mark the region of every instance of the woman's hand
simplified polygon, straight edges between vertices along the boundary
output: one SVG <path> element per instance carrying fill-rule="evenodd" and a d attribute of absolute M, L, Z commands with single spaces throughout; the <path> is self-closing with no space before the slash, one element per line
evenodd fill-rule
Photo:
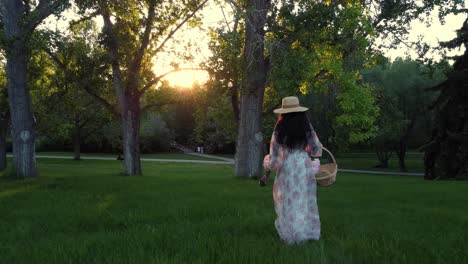
<path fill-rule="evenodd" d="M 268 171 L 266 171 L 265 175 L 260 178 L 259 183 L 261 187 L 267 186 L 266 185 L 268 180 L 270 176 L 271 172 L 269 169 Z"/>

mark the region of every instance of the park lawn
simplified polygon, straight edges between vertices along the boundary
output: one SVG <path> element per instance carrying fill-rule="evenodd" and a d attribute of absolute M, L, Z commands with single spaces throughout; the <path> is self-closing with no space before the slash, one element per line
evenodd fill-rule
<path fill-rule="evenodd" d="M 368 170 L 375 171 L 394 172 L 398 172 L 399 170 L 398 158 L 394 153 L 389 161 L 389 168 L 385 169 L 377 168 L 374 167 L 379 163 L 377 159 L 376 154 L 371 152 L 353 152 L 351 153 L 341 153 L 336 156 L 337 163 L 339 168 L 348 169 Z M 411 152 L 406 154 L 406 164 L 408 172 L 415 173 L 420 173 L 424 172 L 424 166 L 423 157 L 424 153 L 415 152 Z M 322 158 L 322 163 L 326 162 Z"/>
<path fill-rule="evenodd" d="M 372 152 L 367 151 L 365 152 L 358 152 L 340 153 L 335 156 L 339 168 L 344 169 L 368 170 L 380 172 L 400 172 L 397 157 L 394 153 L 389 161 L 389 168 L 383 169 L 374 167 L 379 163 L 377 159 L 376 154 Z M 424 172 L 423 155 L 425 154 L 418 152 L 408 152 L 406 156 L 406 163 L 408 171 L 412 173 L 420 173 Z M 216 156 L 227 158 L 234 158 L 234 154 L 217 154 Z M 324 152 L 323 156 L 324 157 L 320 158 L 322 163 L 327 163 L 329 156 Z"/>
<path fill-rule="evenodd" d="M 426 181 L 419 177 L 378 176 L 340 173 L 336 185 L 319 189 L 318 197 L 322 229 L 322 240 L 289 246 L 280 241 L 273 225 L 274 215 L 270 182 L 267 188 L 260 188 L 255 180 L 243 180 L 233 177 L 233 167 L 228 165 L 182 164 L 143 162 L 144 177 L 121 177 L 122 166 L 112 161 L 75 161 L 39 159 L 41 177 L 34 179 L 16 181 L 0 177 L 0 263 L 273 263 L 468 263 L 468 212 L 466 208 L 468 201 L 468 183 L 451 181 L 438 182 Z"/>
<path fill-rule="evenodd" d="M 166 159 L 171 159 L 192 160 L 198 160 L 215 161 L 219 161 L 219 159 L 199 156 L 175 152 L 164 152 L 162 153 L 146 153 L 141 155 L 142 158 Z M 106 153 L 81 153 L 82 158 L 102 157 L 111 158 L 116 158 L 118 154 Z M 60 156 L 64 156 L 72 158 L 73 156 L 73 152 L 51 152 L 45 151 L 47 152 L 37 152 L 36 155 L 41 156 L 41 155 Z"/>

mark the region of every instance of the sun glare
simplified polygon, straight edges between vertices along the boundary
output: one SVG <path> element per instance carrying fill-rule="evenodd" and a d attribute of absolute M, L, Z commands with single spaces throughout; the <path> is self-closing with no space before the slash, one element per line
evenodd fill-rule
<path fill-rule="evenodd" d="M 189 70 L 185 71 L 175 72 L 167 75 L 164 79 L 168 81 L 169 81 L 170 85 L 175 87 L 186 88 L 190 88 L 192 87 L 194 83 L 202 84 L 206 82 L 208 79 L 208 74 L 206 71 L 202 70 Z"/>

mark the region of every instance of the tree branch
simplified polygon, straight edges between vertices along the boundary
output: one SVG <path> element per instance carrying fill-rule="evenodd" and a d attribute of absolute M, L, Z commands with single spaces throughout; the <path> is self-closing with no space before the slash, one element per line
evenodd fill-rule
<path fill-rule="evenodd" d="M 53 2 L 51 1 L 53 0 L 40 0 L 38 6 L 32 11 L 30 16 L 28 16 L 27 25 L 27 29 L 30 33 L 33 32 L 36 27 L 46 18 L 63 5 L 67 4 L 69 0 L 57 0 Z"/>
<path fill-rule="evenodd" d="M 130 68 L 130 70 L 135 77 L 136 78 L 138 78 L 138 74 L 140 69 L 142 60 L 146 50 L 149 44 L 150 40 L 151 31 L 153 23 L 155 16 L 155 1 L 153 0 L 154 1 L 150 1 L 148 13 L 148 17 L 146 20 L 145 30 L 142 38 L 142 42 L 140 47 L 134 59 Z"/>
<path fill-rule="evenodd" d="M 116 91 L 117 97 L 122 111 L 126 111 L 127 107 L 124 89 L 122 82 L 122 75 L 120 67 L 118 48 L 118 44 L 117 37 L 114 31 L 114 26 L 110 18 L 110 12 L 106 1 L 102 2 L 101 14 L 103 18 L 104 22 L 103 32 L 108 36 L 107 44 L 112 60 L 112 67 L 114 87 Z M 111 113 L 116 113 L 115 109 L 113 112 Z M 109 107 L 104 104 L 104 106 Z"/>
<path fill-rule="evenodd" d="M 74 20 L 69 23 L 69 28 L 70 28 L 85 21 L 87 21 L 95 17 L 100 14 L 96 11 L 92 13 L 77 20 Z"/>
<path fill-rule="evenodd" d="M 119 117 L 119 113 L 118 112 L 113 105 L 108 102 L 107 100 L 100 96 L 95 93 L 91 90 L 89 86 L 85 85 L 80 86 L 90 95 L 99 103 L 109 110 L 114 116 Z"/>
<path fill-rule="evenodd" d="M 263 39 L 256 30 L 256 29 L 252 22 L 246 14 L 243 15 L 245 15 L 245 19 L 247 23 L 255 34 L 259 40 L 259 41 L 263 42 Z M 241 6 L 240 6 L 233 0 L 229 0 L 235 8 L 236 8 L 238 12 L 243 13 Z"/>
<path fill-rule="evenodd" d="M 49 56 L 62 70 L 66 70 L 66 65 L 58 58 L 56 54 L 52 53 L 49 49 L 44 49 L 44 50 Z"/>
<path fill-rule="evenodd" d="M 25 10 L 25 14 L 28 16 L 29 16 L 31 12 L 31 8 L 30 1 L 28 0 L 23 0 L 23 2 Z"/>
<path fill-rule="evenodd" d="M 204 0 L 200 5 L 196 7 L 196 9 L 183 20 L 182 20 L 180 24 L 178 25 L 172 30 L 170 32 L 168 35 L 163 41 L 156 49 L 154 53 L 155 54 L 159 52 L 164 46 L 167 41 L 184 25 L 187 21 L 195 15 L 197 11 L 203 7 L 208 1 L 209 0 Z"/>

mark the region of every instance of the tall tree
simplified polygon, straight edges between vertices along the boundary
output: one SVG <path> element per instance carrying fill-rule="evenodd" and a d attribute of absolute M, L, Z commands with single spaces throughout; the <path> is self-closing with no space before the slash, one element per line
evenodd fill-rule
<path fill-rule="evenodd" d="M 468 180 L 468 73 L 468 19 L 466 19 L 462 27 L 458 32 L 457 37 L 453 40 L 442 44 L 448 48 L 457 48 L 461 46 L 465 47 L 465 53 L 458 57 L 446 81 L 434 87 L 433 90 L 439 91 L 440 95 L 431 107 L 436 110 L 430 143 L 425 148 L 425 179 L 449 179 L 453 178 L 458 179 Z"/>
<path fill-rule="evenodd" d="M 399 165 L 401 171 L 407 171 L 405 159 L 412 132 L 413 132 L 417 123 L 423 119 L 429 103 L 435 94 L 424 90 L 442 81 L 444 77 L 441 71 L 437 70 L 432 75 L 428 66 L 409 59 L 404 60 L 400 58 L 393 62 L 385 65 L 378 65 L 363 72 L 364 80 L 370 83 L 380 91 L 386 100 L 380 100 L 380 106 L 382 110 L 383 119 L 390 118 L 392 124 L 387 124 L 380 122 L 380 126 L 379 136 L 384 136 L 385 144 L 392 147 L 398 157 Z M 417 135 L 421 137 L 425 135 Z"/>
<path fill-rule="evenodd" d="M 269 80 L 269 86 L 277 91 L 281 97 L 291 94 L 302 94 L 302 100 L 311 110 L 312 120 L 322 141 L 328 148 L 335 149 L 339 146 L 341 150 L 351 143 L 356 143 L 370 138 L 375 132 L 374 121 L 378 112 L 375 103 L 374 96 L 368 87 L 361 82 L 359 71 L 372 61 L 372 54 L 368 51 L 369 41 L 367 37 L 374 30 L 364 14 L 364 9 L 359 4 L 355 5 L 352 1 L 326 1 L 322 2 L 300 1 L 294 3 L 285 0 L 275 13 L 270 36 L 272 44 L 269 50 L 271 59 L 271 74 Z"/>
<path fill-rule="evenodd" d="M 92 15 L 100 15 L 104 22 L 103 33 L 105 46 L 111 58 L 112 72 L 114 87 L 118 100 L 121 120 L 125 171 L 125 175 L 141 175 L 139 132 L 142 112 L 153 106 L 153 102 L 141 107 L 141 101 L 148 90 L 159 82 L 164 74 L 156 77 L 153 72 L 153 58 L 161 53 L 165 48 L 166 44 L 183 25 L 190 21 L 197 23 L 196 14 L 205 4 L 208 0 L 175 1 L 167 2 L 152 0 L 138 0 L 126 1 L 124 5 L 119 1 L 109 1 L 105 0 L 85 1 L 77 1 L 84 16 L 86 12 L 90 10 Z M 106 100 L 102 100 L 106 105 L 110 105 Z M 155 104 L 160 106 L 161 102 Z"/>
<path fill-rule="evenodd" d="M 37 96 L 52 103 L 38 105 L 44 112 L 48 112 L 50 116 L 54 115 L 59 122 L 54 128 L 66 127 L 65 136 L 72 137 L 74 156 L 74 160 L 79 160 L 81 143 L 87 136 L 103 127 L 113 117 L 86 91 L 90 91 L 101 98 L 112 98 L 108 73 L 110 69 L 109 59 L 106 52 L 99 44 L 99 35 L 95 23 L 91 21 L 84 21 L 80 23 L 72 23 L 67 35 L 48 32 L 47 39 L 46 44 L 43 49 L 55 64 L 54 76 L 53 81 L 57 89 L 46 93 L 42 93 Z M 119 117 L 114 107 L 106 105 L 115 118 Z M 47 129 L 51 129 L 49 125 Z"/>
<path fill-rule="evenodd" d="M 271 6 L 271 0 L 250 0 L 245 2 L 245 41 L 243 55 L 245 68 L 243 84 L 240 93 L 240 119 L 239 123 L 238 136 L 235 159 L 235 175 L 242 177 L 260 177 L 262 172 L 263 145 L 262 120 L 263 100 L 267 77 L 267 62 L 265 56 L 265 29 L 267 14 Z"/>
<path fill-rule="evenodd" d="M 30 45 L 31 37 L 38 25 L 51 14 L 61 12 L 67 5 L 68 1 L 64 0 L 39 0 L 35 7 L 36 1 L 3 0 L 0 3 L 1 24 L 3 25 L 2 48 L 5 50 L 7 62 L 6 70 L 8 82 L 8 89 L 12 128 L 13 154 L 13 172 L 15 176 L 20 178 L 27 177 L 34 177 L 38 175 L 35 159 L 35 138 L 34 119 L 32 109 L 30 96 L 27 83 L 27 67 L 28 61 L 32 47 Z"/>
<path fill-rule="evenodd" d="M 5 170 L 7 165 L 6 150 L 7 150 L 6 141 L 9 125 L 9 114 L 7 98 L 7 85 L 6 76 L 3 65 L 0 68 L 0 171 Z"/>

